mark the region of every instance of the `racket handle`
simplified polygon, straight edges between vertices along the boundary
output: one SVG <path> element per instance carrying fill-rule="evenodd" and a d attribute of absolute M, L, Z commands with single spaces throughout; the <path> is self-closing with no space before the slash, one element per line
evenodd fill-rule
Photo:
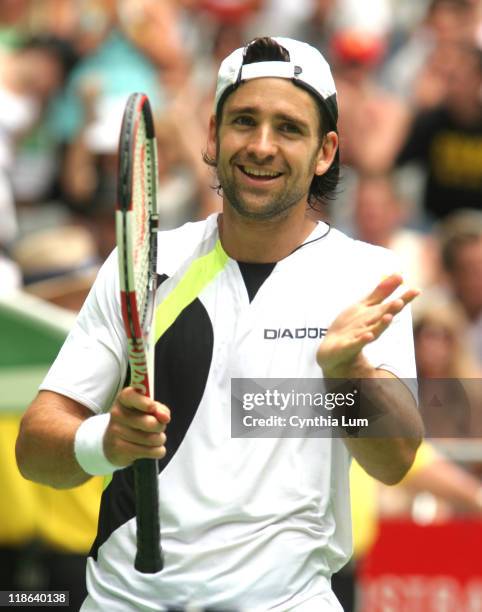
<path fill-rule="evenodd" d="M 138 459 L 133 464 L 137 515 L 137 552 L 135 562 L 135 569 L 143 573 L 155 573 L 163 570 L 163 558 L 161 544 L 158 491 L 158 476 L 157 461 L 150 459 Z"/>

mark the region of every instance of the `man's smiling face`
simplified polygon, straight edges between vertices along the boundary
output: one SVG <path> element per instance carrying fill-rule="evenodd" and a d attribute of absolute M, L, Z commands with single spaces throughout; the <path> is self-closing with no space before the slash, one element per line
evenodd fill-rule
<path fill-rule="evenodd" d="M 211 120 L 208 144 L 208 153 L 216 158 L 218 178 L 223 190 L 224 200 L 242 216 L 254 219 L 272 219 L 299 205 L 306 207 L 309 190 L 314 174 L 322 174 L 326 169 L 325 152 L 320 141 L 320 117 L 316 102 L 308 92 L 294 85 L 290 80 L 277 78 L 259 78 L 244 82 L 225 101 L 219 127 Z"/>

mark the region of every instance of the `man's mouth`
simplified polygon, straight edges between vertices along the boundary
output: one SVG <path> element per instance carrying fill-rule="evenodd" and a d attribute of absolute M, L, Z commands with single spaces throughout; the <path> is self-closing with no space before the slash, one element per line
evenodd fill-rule
<path fill-rule="evenodd" d="M 256 167 L 245 165 L 238 165 L 238 168 L 247 176 L 254 179 L 268 181 L 280 177 L 283 173 L 272 170 Z"/>

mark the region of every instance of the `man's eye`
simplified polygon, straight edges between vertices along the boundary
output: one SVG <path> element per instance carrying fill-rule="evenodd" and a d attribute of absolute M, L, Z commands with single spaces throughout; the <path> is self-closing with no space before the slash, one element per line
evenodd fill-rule
<path fill-rule="evenodd" d="M 239 116 L 234 118 L 233 123 L 237 125 L 246 126 L 251 126 L 255 123 L 254 122 L 253 118 L 249 116 Z"/>
<path fill-rule="evenodd" d="M 299 128 L 296 124 L 290 123 L 282 123 L 280 127 L 281 131 L 294 134 L 298 134 L 300 133 L 300 129 Z"/>

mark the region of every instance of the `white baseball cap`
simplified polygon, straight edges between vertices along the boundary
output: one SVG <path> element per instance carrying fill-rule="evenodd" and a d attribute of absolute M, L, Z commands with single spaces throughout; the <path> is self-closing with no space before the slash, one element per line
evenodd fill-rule
<path fill-rule="evenodd" d="M 336 88 L 329 64 L 318 50 L 306 43 L 283 37 L 270 37 L 287 51 L 289 55 L 289 61 L 260 61 L 253 63 L 243 64 L 247 48 L 258 39 L 256 39 L 244 47 L 237 49 L 224 59 L 219 69 L 216 88 L 214 108 L 216 113 L 220 102 L 227 94 L 244 81 L 257 78 L 272 77 L 289 79 L 307 90 L 321 100 L 329 114 L 332 124 L 332 128 L 336 129 L 338 110 L 336 98 Z"/>

